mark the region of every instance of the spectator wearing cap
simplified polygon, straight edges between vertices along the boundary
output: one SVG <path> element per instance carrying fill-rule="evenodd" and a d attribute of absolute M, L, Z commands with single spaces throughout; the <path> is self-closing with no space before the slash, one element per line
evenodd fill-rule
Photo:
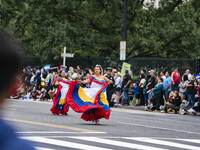
<path fill-rule="evenodd" d="M 123 102 L 123 105 L 129 105 L 130 104 L 129 97 L 129 90 L 131 82 L 131 75 L 130 77 L 129 72 L 127 69 L 125 72 L 124 78 L 123 76 L 122 86 L 125 98 L 125 102 Z"/>
<path fill-rule="evenodd" d="M 179 91 L 180 75 L 179 71 L 178 73 L 178 69 L 177 67 L 171 75 L 172 83 L 171 89 L 172 87 L 172 91 Z"/>
<path fill-rule="evenodd" d="M 107 77 L 111 82 L 112 80 L 112 83 L 108 85 L 107 90 L 106 88 L 107 99 L 111 108 L 113 105 L 111 102 L 112 95 L 114 92 L 114 85 L 113 87 L 115 80 L 114 82 L 114 77 L 110 74 L 112 73 L 112 69 L 113 68 L 110 67 L 106 68 L 106 76 L 104 77 Z"/>
<path fill-rule="evenodd" d="M 150 70 L 149 72 L 150 74 L 150 78 L 148 80 L 148 84 L 146 86 L 147 91 L 148 95 L 148 100 L 151 101 L 153 94 L 152 90 L 155 86 L 156 84 L 155 71 L 154 70 Z"/>

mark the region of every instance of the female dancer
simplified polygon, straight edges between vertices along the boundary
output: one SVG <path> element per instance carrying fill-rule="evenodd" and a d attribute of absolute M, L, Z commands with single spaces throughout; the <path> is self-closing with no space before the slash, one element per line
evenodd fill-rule
<path fill-rule="evenodd" d="M 103 71 L 102 67 L 100 65 L 96 65 L 95 69 L 95 73 L 94 75 L 90 75 L 87 80 L 82 81 L 78 82 L 84 84 L 90 83 L 91 84 L 90 88 L 81 88 L 78 83 L 77 81 L 72 81 L 68 92 L 67 99 L 68 103 L 73 110 L 80 113 L 83 113 L 81 117 L 84 120 L 93 122 L 93 124 L 100 124 L 99 119 L 103 118 L 108 119 L 109 119 L 110 113 L 109 103 L 108 102 L 105 95 L 106 87 L 107 87 L 109 83 L 113 83 L 109 79 L 102 75 Z"/>
<path fill-rule="evenodd" d="M 58 85 L 58 89 L 55 97 L 53 101 L 53 105 L 51 109 L 52 112 L 55 116 L 55 114 L 59 115 L 60 114 L 67 115 L 68 109 L 69 111 L 69 106 L 67 102 L 67 95 L 69 87 L 69 85 L 71 81 L 66 78 L 65 75 L 65 71 L 63 70 L 62 69 L 59 76 L 61 76 L 57 78 L 56 81 L 55 85 Z"/>

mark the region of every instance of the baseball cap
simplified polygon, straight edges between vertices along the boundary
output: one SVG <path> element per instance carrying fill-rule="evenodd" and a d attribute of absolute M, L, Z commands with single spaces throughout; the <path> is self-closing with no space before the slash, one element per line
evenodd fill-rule
<path fill-rule="evenodd" d="M 155 73 L 155 71 L 154 70 L 150 70 L 149 73 L 152 73 L 150 72 Z"/>

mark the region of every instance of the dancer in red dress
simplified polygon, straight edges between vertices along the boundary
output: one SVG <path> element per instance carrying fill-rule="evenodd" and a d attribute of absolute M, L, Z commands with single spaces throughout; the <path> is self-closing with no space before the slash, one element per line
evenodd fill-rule
<path fill-rule="evenodd" d="M 58 89 L 55 97 L 53 101 L 53 107 L 51 109 L 52 113 L 55 114 L 59 115 L 60 114 L 67 115 L 68 109 L 69 111 L 69 106 L 67 102 L 67 92 L 68 94 L 69 85 L 71 81 L 66 78 L 65 76 L 65 72 L 63 69 L 60 74 L 60 78 L 59 76 L 56 80 L 56 83 L 54 84 L 58 85 Z"/>

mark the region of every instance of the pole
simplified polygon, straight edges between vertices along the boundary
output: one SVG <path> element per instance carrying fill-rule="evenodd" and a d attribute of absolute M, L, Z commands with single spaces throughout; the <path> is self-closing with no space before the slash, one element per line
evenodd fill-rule
<path fill-rule="evenodd" d="M 66 47 L 64 47 L 64 52 L 63 63 L 63 67 L 65 67 L 65 62 L 66 56 L 65 58 L 66 51 Z"/>
<path fill-rule="evenodd" d="M 123 41 L 126 41 L 127 39 L 127 0 L 124 0 L 124 12 L 123 25 Z"/>

